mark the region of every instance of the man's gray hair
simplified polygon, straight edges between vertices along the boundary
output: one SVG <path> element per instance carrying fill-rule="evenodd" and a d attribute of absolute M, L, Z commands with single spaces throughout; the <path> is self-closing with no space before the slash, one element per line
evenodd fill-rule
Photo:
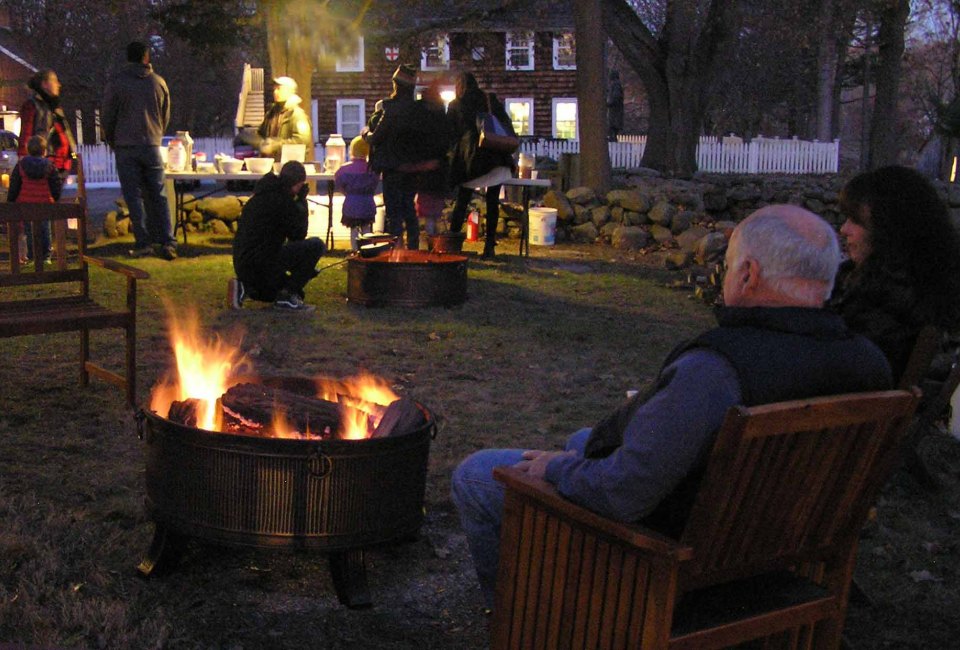
<path fill-rule="evenodd" d="M 841 260 L 841 251 L 836 233 L 830 225 L 814 214 L 796 206 L 774 205 L 760 209 L 737 227 L 738 244 L 737 251 L 738 258 L 732 262 L 737 267 L 746 257 L 758 261 L 764 281 L 784 295 L 805 303 L 825 301 L 831 295 L 837 270 Z M 809 217 L 801 220 L 794 217 L 804 213 Z"/>

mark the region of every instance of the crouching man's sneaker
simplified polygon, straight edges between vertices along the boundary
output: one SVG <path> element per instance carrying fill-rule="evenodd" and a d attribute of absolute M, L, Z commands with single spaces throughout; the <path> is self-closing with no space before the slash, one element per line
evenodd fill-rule
<path fill-rule="evenodd" d="M 246 296 L 246 291 L 242 282 L 237 278 L 230 278 L 228 281 L 228 304 L 231 309 L 241 309 Z"/>
<path fill-rule="evenodd" d="M 308 312 L 314 310 L 314 306 L 305 304 L 301 298 L 297 294 L 292 294 L 286 290 L 281 290 L 274 303 L 274 308 L 279 310 L 286 311 Z"/>

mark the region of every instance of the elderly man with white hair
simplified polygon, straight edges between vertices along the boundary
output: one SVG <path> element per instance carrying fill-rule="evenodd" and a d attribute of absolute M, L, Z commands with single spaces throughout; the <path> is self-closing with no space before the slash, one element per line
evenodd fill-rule
<path fill-rule="evenodd" d="M 667 534 L 678 534 L 690 510 L 706 459 L 727 410 L 733 405 L 753 405 L 825 395 L 891 388 L 891 370 L 881 351 L 868 340 L 849 331 L 840 317 L 822 308 L 832 288 L 841 253 L 834 230 L 819 217 L 797 206 L 771 205 L 754 212 L 735 228 L 725 256 L 724 305 L 717 313 L 718 326 L 675 348 L 667 357 L 653 385 L 590 428 L 579 430 L 568 440 L 564 451 L 507 449 L 478 451 L 460 464 L 452 479 L 452 497 L 458 507 L 487 605 L 492 606 L 499 551 L 499 533 L 503 504 L 503 487 L 491 477 L 494 466 L 515 466 L 554 485 L 562 496 L 605 517 L 627 522 L 640 521 Z"/>

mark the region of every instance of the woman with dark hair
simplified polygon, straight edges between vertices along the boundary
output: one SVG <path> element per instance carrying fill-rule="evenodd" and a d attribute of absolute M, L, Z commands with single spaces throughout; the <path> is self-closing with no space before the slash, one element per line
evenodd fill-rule
<path fill-rule="evenodd" d="M 76 149 L 75 140 L 60 103 L 60 95 L 61 85 L 55 72 L 50 69 L 42 69 L 31 77 L 27 85 L 34 94 L 20 109 L 21 129 L 18 150 L 18 156 L 27 156 L 27 143 L 32 136 L 39 135 L 46 139 L 48 147 L 46 157 L 52 161 L 62 177 L 70 173 L 73 165 L 72 156 Z"/>
<path fill-rule="evenodd" d="M 477 121 L 477 113 L 492 112 L 504 127 L 512 131 L 512 123 L 502 104 L 493 93 L 486 93 L 481 90 L 473 74 L 462 73 L 456 83 L 456 98 L 450 103 L 448 113 L 454 132 L 453 147 L 450 164 L 450 182 L 457 190 L 456 202 L 450 218 L 452 231 L 459 232 L 465 219 L 467 207 L 472 197 L 474 188 L 486 187 L 486 236 L 483 254 L 484 259 L 493 257 L 499 216 L 499 198 L 502 182 L 512 177 L 514 162 L 511 154 L 480 148 Z"/>
<path fill-rule="evenodd" d="M 21 123 L 18 146 L 18 158 L 28 157 L 28 143 L 33 136 L 41 136 L 46 143 L 45 157 L 51 161 L 63 180 L 73 169 L 73 154 L 76 149 L 76 144 L 60 103 L 60 95 L 61 85 L 55 72 L 50 69 L 41 69 L 32 76 L 26 85 L 34 93 L 21 107 L 19 112 Z M 50 258 L 51 234 L 49 222 L 42 222 L 40 225 L 42 250 L 40 255 L 46 259 Z M 27 251 L 29 258 L 33 258 L 32 242 L 32 224 L 28 222 L 25 229 L 28 243 Z"/>
<path fill-rule="evenodd" d="M 851 329 L 864 335 L 878 345 L 890 361 L 895 377 L 902 375 L 919 332 L 925 325 L 933 325 L 946 332 L 956 331 L 960 325 L 960 237 L 934 187 L 917 171 L 899 166 L 889 166 L 855 176 L 840 192 L 840 211 L 846 219 L 840 230 L 849 258 L 841 267 L 830 304 L 845 320 Z"/>

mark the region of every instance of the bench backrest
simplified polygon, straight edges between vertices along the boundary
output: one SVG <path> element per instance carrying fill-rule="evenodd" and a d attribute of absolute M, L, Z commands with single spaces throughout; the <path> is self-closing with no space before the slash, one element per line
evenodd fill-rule
<path fill-rule="evenodd" d="M 789 567 L 799 562 L 815 562 L 850 553 L 879 490 L 896 465 L 900 444 L 919 398 L 917 394 L 904 391 L 885 391 L 819 398 L 730 410 L 716 441 L 681 541 L 694 549 L 692 559 L 682 565 L 680 579 L 684 590 Z"/>

